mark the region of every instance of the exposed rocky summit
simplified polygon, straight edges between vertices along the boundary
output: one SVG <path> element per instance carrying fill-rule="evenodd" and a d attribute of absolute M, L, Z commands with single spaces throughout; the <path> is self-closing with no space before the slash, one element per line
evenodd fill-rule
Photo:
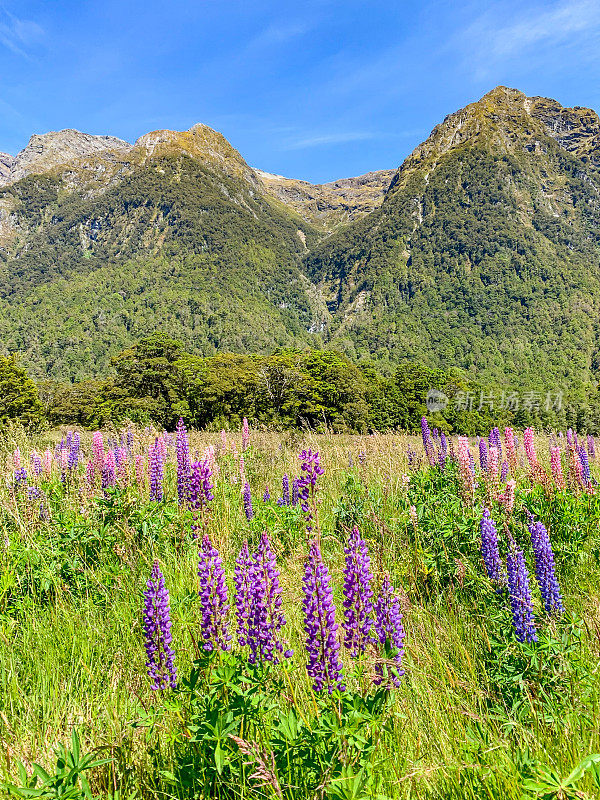
<path fill-rule="evenodd" d="M 115 137 L 85 134 L 73 129 L 67 129 L 61 131 L 32 136 L 27 146 L 9 162 L 8 168 L 4 174 L 0 166 L 0 177 L 3 184 L 8 185 L 32 174 L 42 174 L 93 156 L 109 160 L 131 151 L 131 145 L 124 141 Z"/>
<path fill-rule="evenodd" d="M 343 179 L 323 184 L 315 184 L 268 173 L 260 170 L 255 170 L 271 195 L 294 209 L 299 215 L 322 228 L 329 230 L 370 212 L 380 205 L 396 170 L 383 170 L 371 172 L 358 177 Z"/>

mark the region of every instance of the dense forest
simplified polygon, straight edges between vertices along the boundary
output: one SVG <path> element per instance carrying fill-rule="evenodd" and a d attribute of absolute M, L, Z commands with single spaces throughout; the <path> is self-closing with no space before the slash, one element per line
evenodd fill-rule
<path fill-rule="evenodd" d="M 173 430 L 181 416 L 190 428 L 238 428 L 244 416 L 254 425 L 274 428 L 363 433 L 398 429 L 416 431 L 424 414 L 441 430 L 475 434 L 487 432 L 495 424 L 561 429 L 572 427 L 596 433 L 600 431 L 600 399 L 597 394 L 585 399 L 554 392 L 501 392 L 468 379 L 464 371 L 433 369 L 417 362 L 405 363 L 385 376 L 370 362 L 353 363 L 344 355 L 333 350 L 285 349 L 268 355 L 223 353 L 204 358 L 186 352 L 181 343 L 157 332 L 112 358 L 112 377 L 67 384 L 45 379 L 36 385 L 15 357 L 0 357 L 0 423 L 15 420 L 31 426 L 71 424 L 89 428 L 124 424 L 130 421 Z M 433 403 L 442 398 L 441 406 L 427 404 L 433 393 Z"/>

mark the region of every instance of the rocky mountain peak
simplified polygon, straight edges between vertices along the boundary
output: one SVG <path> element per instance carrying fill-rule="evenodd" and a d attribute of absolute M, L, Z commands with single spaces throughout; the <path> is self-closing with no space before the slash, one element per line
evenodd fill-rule
<path fill-rule="evenodd" d="M 102 153 L 127 153 L 131 148 L 130 144 L 113 136 L 86 134 L 74 129 L 66 129 L 61 131 L 32 135 L 27 146 L 13 159 L 7 173 L 2 176 L 4 184 L 15 182 L 31 174 L 41 174 L 51 171 L 57 167 L 69 164 L 74 161 Z"/>
<path fill-rule="evenodd" d="M 244 179 L 257 189 L 261 187 L 254 172 L 248 165 L 241 155 L 228 141 L 223 135 L 204 124 L 198 123 L 186 131 L 178 131 L 165 129 L 153 131 L 142 136 L 135 143 L 135 150 L 142 151 L 145 158 L 158 157 L 164 155 L 171 155 L 182 152 L 196 159 L 219 167 L 230 176 Z"/>

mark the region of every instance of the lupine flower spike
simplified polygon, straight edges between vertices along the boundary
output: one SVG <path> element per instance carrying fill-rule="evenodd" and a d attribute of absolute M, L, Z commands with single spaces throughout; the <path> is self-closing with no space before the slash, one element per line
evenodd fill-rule
<path fill-rule="evenodd" d="M 177 675 L 174 663 L 174 652 L 171 648 L 172 641 L 169 599 L 169 593 L 165 586 L 164 578 L 157 562 L 155 560 L 151 576 L 147 583 L 147 587 L 144 593 L 144 618 L 143 623 L 147 658 L 146 665 L 150 679 L 152 683 L 151 688 L 156 691 L 165 689 L 169 687 L 175 688 Z"/>
<path fill-rule="evenodd" d="M 489 509 L 485 509 L 480 523 L 481 545 L 481 551 L 488 576 L 493 583 L 496 591 L 501 591 L 506 585 L 506 578 L 499 552 L 498 541 L 498 536 L 495 523 L 491 518 Z"/>
<path fill-rule="evenodd" d="M 220 555 L 209 538 L 205 533 L 199 551 L 199 564 L 198 568 L 199 584 L 199 592 L 201 608 L 201 631 L 204 649 L 208 651 L 220 649 L 225 651 L 230 649 L 231 636 L 229 632 L 228 617 L 229 608 L 227 588 L 225 580 L 225 573 Z"/>
<path fill-rule="evenodd" d="M 375 604 L 375 631 L 380 644 L 387 648 L 392 661 L 388 663 L 386 688 L 398 687 L 404 672 L 402 665 L 404 650 L 403 641 L 405 637 L 399 600 L 389 579 L 389 575 L 385 575 L 381 589 Z M 380 660 L 375 665 L 375 676 L 374 681 L 375 685 L 380 685 L 384 679 L 384 661 Z"/>
<path fill-rule="evenodd" d="M 306 640 L 306 648 L 308 657 L 307 670 L 308 674 L 313 680 L 313 691 L 319 692 L 326 688 L 330 694 L 336 689 L 344 691 L 343 667 L 339 655 L 340 646 L 337 635 L 338 626 L 335 620 L 335 608 L 329 573 L 323 562 L 319 546 L 316 540 L 312 540 L 309 546 L 309 555 L 305 565 L 303 584 L 304 599 L 303 604 Z"/>
<path fill-rule="evenodd" d="M 372 624 L 373 599 L 373 591 L 371 587 L 372 577 L 367 545 L 360 535 L 358 528 L 354 527 L 349 537 L 345 550 L 344 586 L 343 591 L 344 599 L 343 603 L 344 615 L 343 627 L 345 632 L 344 643 L 345 647 L 351 651 L 351 655 L 356 658 L 365 651 L 370 640 L 370 632 Z"/>
<path fill-rule="evenodd" d="M 548 533 L 544 525 L 540 522 L 536 522 L 532 520 L 529 527 L 535 559 L 535 570 L 538 583 L 546 611 L 550 613 L 556 613 L 560 614 L 564 612 L 564 608 L 558 582 L 556 578 L 554 557 Z"/>
<path fill-rule="evenodd" d="M 529 580 L 529 576 L 522 550 L 518 548 L 511 536 L 507 554 L 507 564 L 508 586 L 514 627 L 517 638 L 522 642 L 537 642 L 537 637 L 534 624 L 533 609 Z"/>

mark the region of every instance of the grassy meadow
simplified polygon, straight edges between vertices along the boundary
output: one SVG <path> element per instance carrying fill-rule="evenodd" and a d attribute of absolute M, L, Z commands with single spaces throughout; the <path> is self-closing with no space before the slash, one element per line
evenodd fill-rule
<path fill-rule="evenodd" d="M 148 453 L 158 433 L 137 429 L 112 485 L 101 487 L 102 477 L 87 464 L 95 457 L 91 433 L 83 431 L 76 464 L 66 464 L 66 430 L 32 435 L 14 427 L 0 437 L 0 778 L 5 796 L 87 798 L 339 798 L 499 799 L 600 797 L 600 752 L 600 499 L 596 482 L 600 472 L 589 443 L 590 482 L 573 465 L 578 450 L 563 437 L 534 436 L 538 469 L 532 470 L 519 433 L 516 464 L 502 482 L 481 468 L 477 441 L 469 442 L 475 465 L 475 488 L 469 495 L 459 463 L 457 437 L 449 437 L 449 454 L 440 467 L 438 438 L 432 465 L 420 437 L 397 434 L 362 436 L 252 431 L 245 450 L 240 432 L 226 433 L 226 449 L 219 433 L 190 433 L 191 462 L 204 459 L 211 444 L 215 451 L 212 498 L 195 522 L 188 503 L 178 503 L 175 436 L 165 436 L 164 499 L 149 500 Z M 307 674 L 302 600 L 308 535 L 301 505 L 278 505 L 284 475 L 299 476 L 302 450 L 318 451 L 324 473 L 315 481 L 318 518 L 311 523 L 332 581 L 337 623 L 342 624 L 345 544 L 355 525 L 368 546 L 374 587 L 389 573 L 403 615 L 405 672 L 397 689 L 373 686 L 377 657 L 369 649 L 355 660 L 342 645 L 346 692 L 314 692 Z M 266 530 L 277 560 L 286 625 L 281 632 L 295 653 L 280 664 L 247 664 L 247 649 L 236 645 L 233 606 L 230 611 L 233 651 L 205 653 L 201 643 L 198 585 L 198 540 L 191 535 L 194 523 L 209 536 L 225 565 L 230 604 L 234 597 L 233 569 L 245 539 L 253 550 Z M 514 630 L 509 593 L 492 584 L 482 559 L 480 524 L 485 507 L 496 522 L 503 561 L 512 538 L 523 553 L 528 569 L 537 642 L 520 642 Z M 146 672 L 142 596 L 157 559 L 169 594 L 178 689 L 153 692 Z M 542 604 L 528 527 L 531 514 L 548 529 L 565 613 L 547 613 Z M 560 447 L 565 486 L 558 486 L 549 459 L 549 445 Z M 501 499 L 508 480 L 515 480 L 514 507 L 508 509 Z M 118 447 L 122 432 L 103 432 L 105 452 Z M 242 496 L 245 482 L 251 489 L 253 516 L 247 519 Z M 53 455 L 36 474 L 32 451 L 42 460 L 48 447 Z M 80 772 L 77 767 L 89 753 L 97 765 Z M 64 764 L 55 753 L 61 743 L 71 751 Z"/>

